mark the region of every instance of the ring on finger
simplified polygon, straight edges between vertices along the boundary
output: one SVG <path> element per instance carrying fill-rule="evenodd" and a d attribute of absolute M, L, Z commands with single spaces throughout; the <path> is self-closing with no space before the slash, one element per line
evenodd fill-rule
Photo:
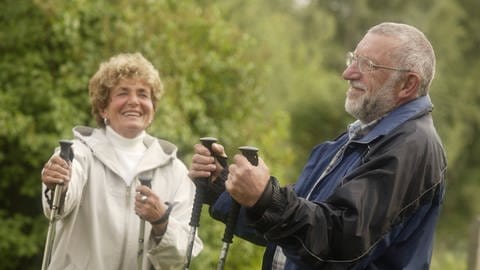
<path fill-rule="evenodd" d="M 146 201 L 148 197 L 145 195 L 143 195 L 140 200 L 142 201 L 140 202 L 146 202 Z"/>

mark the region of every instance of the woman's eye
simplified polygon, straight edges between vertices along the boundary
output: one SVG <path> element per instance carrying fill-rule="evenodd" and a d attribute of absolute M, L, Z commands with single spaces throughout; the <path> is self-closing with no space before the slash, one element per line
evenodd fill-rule
<path fill-rule="evenodd" d="M 145 98 L 150 98 L 150 96 L 148 92 L 140 92 L 139 95 L 140 97 Z"/>

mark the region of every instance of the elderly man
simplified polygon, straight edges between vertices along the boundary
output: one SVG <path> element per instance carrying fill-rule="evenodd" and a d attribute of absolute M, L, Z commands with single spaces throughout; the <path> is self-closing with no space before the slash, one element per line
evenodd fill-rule
<path fill-rule="evenodd" d="M 196 145 L 189 174 L 192 178 L 213 175 L 212 189 L 219 186 L 224 182 L 226 191 L 212 199 L 212 215 L 218 219 L 224 219 L 232 197 L 244 207 L 237 230 L 237 234 L 253 242 L 267 244 L 262 269 L 429 269 L 435 228 L 445 188 L 446 160 L 443 147 L 433 124 L 431 113 L 433 106 L 428 95 L 435 68 L 435 57 L 433 48 L 423 33 L 409 25 L 393 23 L 380 23 L 368 31 L 353 52 L 347 53 L 346 69 L 341 76 L 350 84 L 346 95 L 345 110 L 358 120 L 348 126 L 347 131 L 334 140 L 323 143 L 315 147 L 296 184 L 292 187 L 281 187 L 260 157 L 258 166 L 252 166 L 242 155 L 236 155 L 228 169 L 216 163 L 208 150 L 200 144 Z M 214 155 L 225 155 L 223 145 L 213 144 Z"/>

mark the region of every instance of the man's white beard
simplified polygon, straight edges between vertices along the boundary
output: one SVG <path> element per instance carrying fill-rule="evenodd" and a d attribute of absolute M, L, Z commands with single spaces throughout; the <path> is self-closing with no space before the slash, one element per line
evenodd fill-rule
<path fill-rule="evenodd" d="M 363 95 L 356 97 L 350 97 L 347 95 L 345 103 L 345 110 L 351 115 L 365 124 L 375 120 L 381 117 L 390 111 L 395 107 L 396 103 L 396 97 L 392 90 L 398 79 L 397 75 L 392 77 L 384 83 L 384 85 L 373 94 L 371 91 L 366 91 Z"/>

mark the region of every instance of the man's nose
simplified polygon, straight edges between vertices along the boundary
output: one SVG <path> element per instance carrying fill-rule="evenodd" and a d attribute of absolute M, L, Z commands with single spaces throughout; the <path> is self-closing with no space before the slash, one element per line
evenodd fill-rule
<path fill-rule="evenodd" d="M 361 77 L 361 73 L 356 62 L 352 62 L 350 65 L 346 66 L 342 74 L 342 78 L 346 80 L 355 80 L 360 78 Z"/>

